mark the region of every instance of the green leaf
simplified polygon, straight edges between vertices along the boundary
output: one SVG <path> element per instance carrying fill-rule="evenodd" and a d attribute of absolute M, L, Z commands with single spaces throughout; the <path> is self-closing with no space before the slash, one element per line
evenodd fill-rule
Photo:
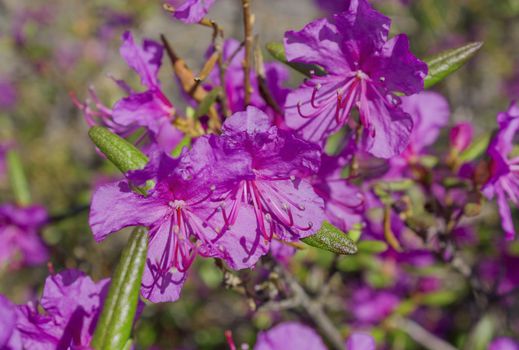
<path fill-rule="evenodd" d="M 20 158 L 17 152 L 13 150 L 8 150 L 6 157 L 8 175 L 15 199 L 18 205 L 25 206 L 31 204 L 31 197 L 28 182 L 24 172 L 22 163 Z"/>
<path fill-rule="evenodd" d="M 388 248 L 388 246 L 385 242 L 381 241 L 373 240 L 363 240 L 359 242 L 358 241 L 357 245 L 359 252 L 365 253 L 374 254 L 385 252 Z"/>
<path fill-rule="evenodd" d="M 126 140 L 111 132 L 106 128 L 98 126 L 94 126 L 89 131 L 89 135 L 91 139 L 98 148 L 121 172 L 126 173 L 131 170 L 141 169 L 144 168 L 148 161 L 148 158 L 138 149 Z"/>
<path fill-rule="evenodd" d="M 448 305 L 453 303 L 458 297 L 457 293 L 452 291 L 444 290 L 426 294 L 421 298 L 421 304 L 430 306 L 439 307 Z"/>
<path fill-rule="evenodd" d="M 314 235 L 301 239 L 301 241 L 311 246 L 332 252 L 338 254 L 355 254 L 357 251 L 357 247 L 353 241 L 343 232 L 339 229 L 328 222 L 324 221 L 322 225 L 321 229 Z"/>
<path fill-rule="evenodd" d="M 446 51 L 425 60 L 428 66 L 428 74 L 424 82 L 424 88 L 426 89 L 431 87 L 446 78 L 446 77 L 459 69 L 479 51 L 483 44 L 482 42 L 473 42 L 458 48 Z"/>
<path fill-rule="evenodd" d="M 97 350 L 119 350 L 123 349 L 129 340 L 139 298 L 140 289 L 146 258 L 148 237 L 146 229 L 142 228 L 136 228 L 133 232 L 123 252 L 112 278 L 108 294 L 92 340 L 92 347 Z"/>
<path fill-rule="evenodd" d="M 483 154 L 487 149 L 490 142 L 491 135 L 487 134 L 479 137 L 473 142 L 472 142 L 470 146 L 459 155 L 458 159 L 462 162 L 468 162 L 473 160 L 477 158 Z"/>
<path fill-rule="evenodd" d="M 215 102 L 221 93 L 222 89 L 221 87 L 216 87 L 211 90 L 200 103 L 197 108 L 195 112 L 195 117 L 198 118 L 200 117 L 208 114 L 210 108 Z"/>
<path fill-rule="evenodd" d="M 326 71 L 322 67 L 315 65 L 306 64 L 302 63 L 288 62 L 285 53 L 284 45 L 281 43 L 275 42 L 271 42 L 266 45 L 266 50 L 270 53 L 273 58 L 285 64 L 299 72 L 309 77 L 313 75 L 322 76 L 326 75 Z"/>

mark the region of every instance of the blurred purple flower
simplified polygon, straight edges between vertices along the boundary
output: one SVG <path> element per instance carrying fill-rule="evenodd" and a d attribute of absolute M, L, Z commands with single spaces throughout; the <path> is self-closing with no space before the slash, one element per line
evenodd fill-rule
<path fill-rule="evenodd" d="M 519 350 L 519 343 L 513 339 L 511 338 L 505 337 L 501 337 L 493 340 L 489 345 L 488 350 Z"/>
<path fill-rule="evenodd" d="M 490 173 L 490 177 L 482 190 L 487 198 L 497 197 L 497 202 L 502 222 L 502 227 L 505 232 L 506 239 L 513 239 L 515 236 L 515 232 L 511 210 L 508 201 L 509 200 L 517 207 L 519 207 L 519 157 L 511 154 L 515 144 L 517 132 L 519 129 L 519 105 L 514 101 L 507 111 L 498 114 L 497 119 L 499 127 L 499 131 L 490 144 L 487 152 L 491 158 Z"/>
<path fill-rule="evenodd" d="M 363 128 L 362 147 L 377 157 L 388 158 L 400 153 L 404 150 L 408 143 L 413 126 L 412 118 L 400 107 L 400 99 L 393 93 L 398 92 L 410 95 L 423 90 L 423 80 L 427 72 L 427 65 L 416 58 L 409 50 L 409 42 L 406 35 L 402 34 L 388 40 L 390 19 L 376 11 L 364 0 L 351 1 L 348 11 L 333 16 L 329 19 L 323 19 L 312 22 L 298 32 L 290 31 L 285 34 L 285 43 L 286 53 L 288 61 L 319 65 L 327 71 L 326 76 L 313 76 L 298 89 L 288 95 L 286 105 L 286 121 L 288 126 L 298 131 L 304 138 L 323 144 L 327 136 L 341 128 L 347 121 L 351 111 L 356 107 L 360 114 L 360 123 Z"/>
<path fill-rule="evenodd" d="M 347 339 L 345 350 L 376 350 L 376 345 L 375 341 L 373 337 L 367 334 L 363 333 L 354 333 Z"/>
<path fill-rule="evenodd" d="M 49 276 L 46 280 L 40 304 L 45 313 L 40 315 L 37 305 L 31 302 L 25 305 L 16 306 L 13 314 L 13 305 L 8 303 L 0 295 L 0 309 L 3 299 L 3 306 L 9 313 L 1 312 L 0 329 L 4 331 L 4 335 L 0 332 L 0 347 L 2 338 L 7 339 L 6 346 L 1 349 L 88 349 L 108 287 L 109 278 L 96 283 L 83 273 L 76 270 L 66 270 L 55 275 Z"/>
<path fill-rule="evenodd" d="M 39 231 L 47 220 L 47 212 L 43 207 L 39 206 L 21 207 L 11 204 L 4 204 L 0 206 L 0 240 L 2 243 L 0 246 L 0 265 L 6 265 L 12 268 L 17 268 L 26 265 L 36 265 L 45 262 L 48 258 L 47 248 L 39 236 Z"/>
<path fill-rule="evenodd" d="M 327 348 L 318 334 L 311 328 L 300 323 L 294 322 L 284 322 L 266 331 L 260 332 L 253 350 L 326 350 Z"/>
<path fill-rule="evenodd" d="M 167 0 L 167 3 L 174 8 L 173 17 L 185 23 L 190 23 L 188 24 L 196 23 L 203 19 L 213 4 L 214 4 L 215 0 Z"/>
<path fill-rule="evenodd" d="M 390 315 L 400 302 L 400 298 L 391 292 L 383 290 L 375 290 L 367 287 L 363 287 L 355 290 L 354 294 L 353 294 L 349 308 L 352 312 L 355 320 L 362 324 L 370 324 L 372 325 L 377 324 Z"/>
<path fill-rule="evenodd" d="M 15 332 L 16 326 L 16 306 L 10 302 L 7 298 L 0 294 L 0 349 L 7 350 L 14 350 L 22 348 L 21 341 L 19 334 Z"/>
<path fill-rule="evenodd" d="M 473 128 L 471 123 L 467 122 L 460 122 L 455 125 L 451 130 L 449 135 L 450 139 L 450 146 L 458 152 L 462 152 L 471 144 L 473 136 Z"/>
<path fill-rule="evenodd" d="M 16 88 L 12 81 L 4 78 L 0 78 L 0 110 L 10 110 L 16 105 L 18 98 L 18 93 Z"/>

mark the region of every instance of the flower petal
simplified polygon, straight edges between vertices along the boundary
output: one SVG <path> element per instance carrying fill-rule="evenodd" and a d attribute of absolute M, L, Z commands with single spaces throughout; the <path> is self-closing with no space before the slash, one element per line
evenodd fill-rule
<path fill-rule="evenodd" d="M 160 44 L 152 40 L 146 39 L 143 42 L 142 48 L 135 44 L 133 36 L 128 30 L 122 37 L 123 43 L 120 49 L 120 53 L 130 67 L 135 70 L 141 78 L 141 83 L 151 89 L 159 85 L 157 74 L 162 62 L 163 48 Z"/>
<path fill-rule="evenodd" d="M 210 8 L 214 3 L 215 0 L 186 0 L 182 1 L 174 0 L 169 0 L 168 2 L 175 7 L 175 11 L 173 12 L 173 16 L 177 19 L 185 23 L 191 24 L 199 22 L 206 15 Z"/>
<path fill-rule="evenodd" d="M 106 185 L 99 187 L 95 192 L 93 196 L 90 213 L 89 223 L 95 238 L 98 242 L 104 239 L 109 234 L 129 226 L 144 226 L 148 227 L 160 220 L 170 209 L 167 205 L 153 196 L 146 197 L 136 194 L 131 190 L 126 182 L 119 182 Z"/>

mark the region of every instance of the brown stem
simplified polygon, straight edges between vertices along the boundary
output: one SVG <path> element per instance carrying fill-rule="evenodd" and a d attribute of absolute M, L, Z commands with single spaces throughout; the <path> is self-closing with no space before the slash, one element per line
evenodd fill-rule
<path fill-rule="evenodd" d="M 411 320 L 400 317 L 393 319 L 392 321 L 396 327 L 406 333 L 414 340 L 425 348 L 432 350 L 457 350 L 453 346 L 429 332 L 417 323 Z"/>
<path fill-rule="evenodd" d="M 278 265 L 285 280 L 294 295 L 292 297 L 299 301 L 298 305 L 303 308 L 305 312 L 313 321 L 335 350 L 344 350 L 344 341 L 340 333 L 336 328 L 330 318 L 326 314 L 321 303 L 311 298 L 304 289 L 289 272 L 289 271 L 282 266 Z"/>
<path fill-rule="evenodd" d="M 251 62 L 252 56 L 253 40 L 252 29 L 253 23 L 251 11 L 250 6 L 250 0 L 242 0 L 243 15 L 244 27 L 244 31 L 245 39 L 244 37 L 245 47 L 245 57 L 243 63 L 244 74 L 245 96 L 244 102 L 245 106 L 249 105 L 250 103 L 252 91 L 251 80 L 250 71 L 251 73 Z"/>

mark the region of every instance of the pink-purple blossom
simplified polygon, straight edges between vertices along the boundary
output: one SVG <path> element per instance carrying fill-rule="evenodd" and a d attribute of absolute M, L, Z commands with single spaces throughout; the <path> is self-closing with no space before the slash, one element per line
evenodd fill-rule
<path fill-rule="evenodd" d="M 507 111 L 498 114 L 497 118 L 499 130 L 489 146 L 488 153 L 491 159 L 490 166 L 490 177 L 482 190 L 485 195 L 489 198 L 496 198 L 502 223 L 502 227 L 505 232 L 506 239 L 513 239 L 515 236 L 515 231 L 512 214 L 509 202 L 513 203 L 517 207 L 519 207 L 519 157 L 511 154 L 516 143 L 516 136 L 519 129 L 519 105 L 514 101 Z"/>
<path fill-rule="evenodd" d="M 21 349 L 89 349 L 94 330 L 106 295 L 110 279 L 105 279 L 96 283 L 83 273 L 76 270 L 66 270 L 54 275 L 49 276 L 46 280 L 41 299 L 39 304 L 45 313 L 41 313 L 38 309 L 38 304 L 33 302 L 16 306 L 0 295 L 0 310 L 2 310 L 0 318 L 0 348 L 12 350 Z"/>
<path fill-rule="evenodd" d="M 284 322 L 266 331 L 260 332 L 253 350 L 326 350 L 327 348 L 321 338 L 315 330 L 303 324 L 296 322 Z"/>
<path fill-rule="evenodd" d="M 185 23 L 191 24 L 196 23 L 203 19 L 213 4 L 214 4 L 215 0 L 168 0 L 167 3 L 172 6 L 174 11 L 172 15 L 175 18 Z"/>
<path fill-rule="evenodd" d="M 37 265 L 45 262 L 48 258 L 48 251 L 39 234 L 40 230 L 47 220 L 47 212 L 43 207 L 39 206 L 20 207 L 13 204 L 4 204 L 0 206 L 0 240 L 2 243 L 0 246 L 0 266 L 8 266 L 11 268 L 15 268 L 26 265 Z"/>
<path fill-rule="evenodd" d="M 518 341 L 508 337 L 501 337 L 494 339 L 489 345 L 488 350 L 519 350 L 519 343 Z"/>
<path fill-rule="evenodd" d="M 364 0 L 350 1 L 349 9 L 328 19 L 321 19 L 310 23 L 298 32 L 290 31 L 285 34 L 285 45 L 286 53 L 288 61 L 317 65 L 325 69 L 327 74 L 323 76 L 314 75 L 296 90 L 289 94 L 285 105 L 287 125 L 296 130 L 306 139 L 324 144 L 326 137 L 338 130 L 347 123 L 354 107 L 359 110 L 359 124 L 363 129 L 361 147 L 377 157 L 388 158 L 400 153 L 406 148 L 413 126 L 412 117 L 401 108 L 401 100 L 395 93 L 410 95 L 417 93 L 423 89 L 423 81 L 427 72 L 427 66 L 410 52 L 408 37 L 403 33 L 388 40 L 390 19 L 376 11 Z"/>

